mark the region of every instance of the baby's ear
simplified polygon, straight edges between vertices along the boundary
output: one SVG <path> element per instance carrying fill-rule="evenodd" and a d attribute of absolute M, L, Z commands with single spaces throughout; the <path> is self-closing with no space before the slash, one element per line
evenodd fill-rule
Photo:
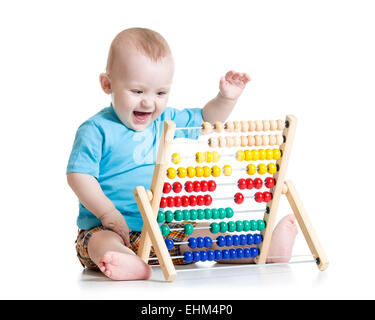
<path fill-rule="evenodd" d="M 111 94 L 112 92 L 111 86 L 111 82 L 108 74 L 106 73 L 101 73 L 99 78 L 101 87 L 102 87 L 103 91 L 107 94 Z"/>

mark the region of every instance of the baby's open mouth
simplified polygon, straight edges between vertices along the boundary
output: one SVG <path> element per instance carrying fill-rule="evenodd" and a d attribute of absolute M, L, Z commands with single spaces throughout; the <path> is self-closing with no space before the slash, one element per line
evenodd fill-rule
<path fill-rule="evenodd" d="M 134 116 L 137 122 L 142 123 L 146 122 L 151 116 L 152 114 L 152 112 L 147 112 L 133 111 Z"/>

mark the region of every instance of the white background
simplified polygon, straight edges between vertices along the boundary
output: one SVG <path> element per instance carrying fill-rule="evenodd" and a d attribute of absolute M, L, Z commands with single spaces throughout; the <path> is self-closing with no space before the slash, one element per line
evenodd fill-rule
<path fill-rule="evenodd" d="M 375 298 L 374 253 L 374 149 L 375 65 L 374 20 L 375 6 L 372 1 L 165 1 L 23 1 L 1 2 L 0 9 L 1 168 L 0 299 L 101 298 L 105 299 L 174 298 L 196 299 L 225 298 L 253 299 L 260 298 L 338 299 L 355 298 Z M 107 53 L 111 41 L 118 32 L 128 27 L 147 27 L 160 32 L 168 41 L 175 57 L 176 70 L 169 105 L 177 108 L 202 107 L 217 94 L 220 77 L 230 70 L 247 72 L 252 78 L 229 119 L 277 119 L 289 114 L 297 115 L 299 122 L 287 175 L 296 185 L 331 263 L 327 271 L 320 273 L 313 264 L 261 270 L 204 272 L 200 275 L 183 273 L 172 285 L 156 280 L 148 282 L 112 282 L 97 274 L 83 271 L 75 256 L 77 201 L 66 182 L 65 170 L 77 126 L 109 103 L 109 98 L 100 89 L 98 77 L 105 67 Z M 290 213 L 287 204 L 283 200 L 279 215 Z M 184 296 L 176 295 L 183 290 Z"/>

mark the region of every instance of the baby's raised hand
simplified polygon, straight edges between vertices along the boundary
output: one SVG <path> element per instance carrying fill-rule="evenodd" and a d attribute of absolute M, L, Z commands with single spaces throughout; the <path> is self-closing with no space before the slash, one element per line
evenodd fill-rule
<path fill-rule="evenodd" d="M 104 214 L 100 219 L 102 223 L 103 226 L 115 232 L 116 233 L 123 239 L 125 246 L 129 247 L 130 245 L 129 232 L 131 231 L 128 226 L 124 218 L 121 213 L 117 210 L 112 211 L 107 214 Z"/>
<path fill-rule="evenodd" d="M 220 86 L 219 84 L 220 94 L 225 98 L 235 100 L 240 96 L 242 92 L 246 85 L 251 79 L 249 75 L 245 73 L 240 73 L 233 71 L 228 71 L 225 76 L 220 79 Z"/>

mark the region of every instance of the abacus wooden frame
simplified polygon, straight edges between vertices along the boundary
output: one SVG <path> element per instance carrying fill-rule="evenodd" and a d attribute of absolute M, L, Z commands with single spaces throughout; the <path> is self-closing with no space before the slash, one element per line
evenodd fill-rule
<path fill-rule="evenodd" d="M 175 132 L 176 126 L 173 121 L 165 121 L 158 151 L 157 160 L 154 171 L 151 187 L 151 195 L 147 194 L 146 190 L 141 186 L 135 187 L 134 194 L 139 209 L 141 213 L 144 223 L 139 246 L 138 256 L 147 264 L 152 244 L 153 246 L 161 268 L 166 281 L 173 281 L 176 277 L 176 270 L 173 264 L 156 219 L 160 203 L 165 176 L 170 156 L 170 151 Z M 261 233 L 263 237 L 263 241 L 260 247 L 260 253 L 254 262 L 258 264 L 265 264 L 269 249 L 271 239 L 280 199 L 282 194 L 285 194 L 294 213 L 307 243 L 319 269 L 322 271 L 328 267 L 329 262 L 321 245 L 294 186 L 290 180 L 285 182 L 285 175 L 289 159 L 295 133 L 297 122 L 296 116 L 288 115 L 285 121 L 285 127 L 283 131 L 284 142 L 280 147 L 283 156 L 276 162 L 280 169 L 274 175 L 276 182 L 273 193 L 273 198 L 268 204 L 264 219 L 266 223 L 266 227 Z"/>

